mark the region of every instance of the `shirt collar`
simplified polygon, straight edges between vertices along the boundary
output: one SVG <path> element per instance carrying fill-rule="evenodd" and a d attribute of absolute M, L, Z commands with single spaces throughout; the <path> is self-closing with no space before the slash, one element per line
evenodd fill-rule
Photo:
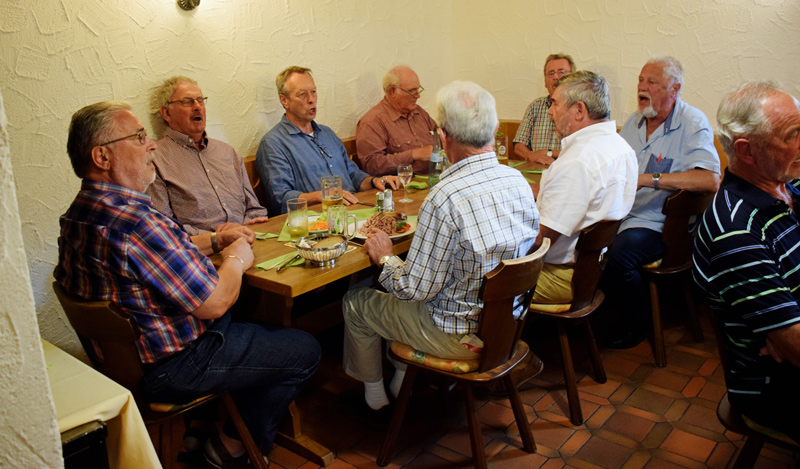
<path fill-rule="evenodd" d="M 407 119 L 412 115 L 416 115 L 420 113 L 420 107 L 418 104 L 415 109 L 410 112 L 408 116 L 403 116 L 398 110 L 394 108 L 385 96 L 384 97 L 381 102 L 381 104 L 391 120 L 396 121 L 401 118 L 405 118 Z"/>
<path fill-rule="evenodd" d="M 117 194 L 123 197 L 140 203 L 151 204 L 151 198 L 147 194 L 136 191 L 114 183 L 87 179 L 82 179 L 81 190 L 92 191 L 99 191 L 113 193 Z"/>
<path fill-rule="evenodd" d="M 665 120 L 662 124 L 663 128 L 663 134 L 665 135 L 671 131 L 680 127 L 680 121 L 678 116 L 682 112 L 683 104 L 679 97 L 677 98 L 674 104 L 672 109 Z M 638 128 L 642 127 L 646 121 L 646 117 L 642 114 L 638 124 Z M 673 120 L 676 120 L 675 124 L 673 129 Z M 641 115 L 641 111 L 636 111 L 639 112 Z"/>
<path fill-rule="evenodd" d="M 292 135 L 299 134 L 303 134 L 307 135 L 289 120 L 286 116 L 286 114 L 284 114 L 281 120 L 281 123 L 284 127 L 288 134 Z M 319 127 L 313 119 L 311 122 L 313 133 L 316 137 L 321 127 Z"/>
<path fill-rule="evenodd" d="M 720 188 L 731 192 L 750 203 L 758 209 L 762 210 L 776 204 L 786 206 L 785 202 L 773 196 L 731 172 L 726 167 L 725 172 Z M 800 204 L 800 191 L 795 185 L 799 181 L 794 181 L 785 184 L 795 204 Z"/>
<path fill-rule="evenodd" d="M 192 148 L 196 149 L 195 142 L 191 137 L 173 129 L 167 126 L 165 130 L 165 135 L 171 139 L 180 146 Z M 201 151 L 205 149 L 208 144 L 208 140 L 207 133 L 204 131 L 201 138 L 200 147 Z"/>

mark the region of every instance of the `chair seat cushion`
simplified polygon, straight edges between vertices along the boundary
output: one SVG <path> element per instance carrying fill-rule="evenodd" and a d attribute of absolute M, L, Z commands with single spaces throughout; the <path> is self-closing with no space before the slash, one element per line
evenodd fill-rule
<path fill-rule="evenodd" d="M 205 400 L 215 397 L 211 395 L 207 395 L 194 400 L 188 403 L 181 404 L 167 403 L 149 403 L 149 407 L 152 411 L 157 412 L 176 412 L 181 410 L 185 408 L 191 407 Z"/>
<path fill-rule="evenodd" d="M 481 361 L 477 359 L 470 359 L 464 360 L 443 358 L 420 351 L 404 343 L 397 341 L 393 341 L 391 345 L 391 349 L 394 354 L 403 359 L 417 363 L 425 366 L 431 368 L 457 374 L 470 373 L 478 370 Z"/>
<path fill-rule="evenodd" d="M 536 311 L 550 313 L 562 313 L 570 311 L 571 304 L 552 304 L 532 303 L 530 306 L 530 310 L 535 312 Z"/>
<path fill-rule="evenodd" d="M 659 259 L 648 264 L 642 265 L 643 270 L 644 269 L 654 269 L 659 268 L 661 264 L 663 259 Z"/>

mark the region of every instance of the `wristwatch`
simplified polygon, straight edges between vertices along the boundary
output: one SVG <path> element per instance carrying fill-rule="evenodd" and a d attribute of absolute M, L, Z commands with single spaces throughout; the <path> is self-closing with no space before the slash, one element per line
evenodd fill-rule
<path fill-rule="evenodd" d="M 390 255 L 384 255 L 386 256 L 382 256 L 379 260 L 379 264 L 380 266 L 384 266 L 392 256 Z"/>
<path fill-rule="evenodd" d="M 654 188 L 655 190 L 659 190 L 659 182 L 662 176 L 661 173 L 657 172 L 651 174 L 652 179 Z"/>
<path fill-rule="evenodd" d="M 549 157 L 553 157 L 553 152 L 552 150 L 548 150 L 546 153 L 547 156 Z"/>

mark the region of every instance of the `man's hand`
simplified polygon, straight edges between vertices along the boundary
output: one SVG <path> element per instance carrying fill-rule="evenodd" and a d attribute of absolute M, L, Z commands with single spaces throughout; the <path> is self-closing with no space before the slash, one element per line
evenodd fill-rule
<path fill-rule="evenodd" d="M 385 176 L 379 179 L 375 179 L 374 184 L 375 182 L 375 187 L 379 190 L 384 190 L 387 185 L 394 190 L 400 189 L 400 184 L 399 180 L 397 176 Z"/>
<path fill-rule="evenodd" d="M 254 260 L 254 256 L 250 245 L 253 241 L 249 241 L 244 237 L 240 237 L 222 250 L 221 255 L 223 261 L 233 262 L 237 264 L 240 264 L 238 260 L 231 258 L 229 261 L 225 256 L 234 256 L 242 261 L 242 272 L 252 267 Z"/>
<path fill-rule="evenodd" d="M 214 231 L 216 232 L 220 232 L 225 231 L 236 228 L 242 226 L 242 225 L 235 223 L 230 222 L 226 222 L 220 224 L 215 227 Z"/>
<path fill-rule="evenodd" d="M 235 228 L 219 232 L 217 234 L 218 245 L 224 252 L 225 248 L 235 243 L 237 240 L 242 239 L 248 244 L 252 245 L 255 239 L 255 235 L 253 231 L 246 227 L 238 226 Z"/>
<path fill-rule="evenodd" d="M 411 154 L 413 161 L 430 161 L 431 154 L 433 149 L 432 145 L 426 146 L 414 149 Z"/>
<path fill-rule="evenodd" d="M 531 151 L 527 146 L 519 142 L 514 144 L 514 151 L 517 156 L 527 161 L 532 162 L 541 166 L 546 167 L 553 163 L 560 152 L 559 150 L 553 150 L 554 157 L 547 156 L 547 150 L 543 149 L 535 151 Z"/>
<path fill-rule="evenodd" d="M 261 217 L 257 217 L 248 221 L 244 223 L 245 226 L 260 223 L 267 222 L 269 219 L 269 217 L 265 216 Z"/>
<path fill-rule="evenodd" d="M 794 366 L 800 368 L 800 324 L 796 324 L 767 333 L 766 344 L 760 351 L 760 355 L 770 355 L 776 362 L 780 363 L 784 360 L 788 361 Z"/>
<path fill-rule="evenodd" d="M 379 266 L 379 260 L 384 256 L 389 256 L 393 255 L 392 248 L 392 243 L 390 238 L 384 231 L 373 228 L 367 233 L 367 239 L 364 244 L 364 247 L 373 263 Z"/>
<path fill-rule="evenodd" d="M 344 204 L 345 205 L 347 206 L 357 204 L 359 201 L 357 197 L 353 194 L 347 191 L 342 190 L 342 192 Z"/>

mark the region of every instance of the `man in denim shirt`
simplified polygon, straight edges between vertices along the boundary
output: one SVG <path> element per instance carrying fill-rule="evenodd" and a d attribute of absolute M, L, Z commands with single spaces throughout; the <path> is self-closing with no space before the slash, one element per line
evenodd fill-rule
<path fill-rule="evenodd" d="M 719 185 L 720 161 L 714 145 L 714 137 L 709 120 L 701 111 L 683 102 L 680 97 L 683 80 L 683 67 L 673 56 L 648 60 L 639 75 L 637 96 L 639 110 L 633 113 L 625 123 L 620 134 L 635 150 L 639 164 L 638 190 L 632 211 L 622 222 L 619 233 L 611 249 L 603 280 L 607 306 L 620 314 L 620 325 L 614 328 L 616 335 L 605 342 L 611 348 L 630 348 L 642 341 L 649 324 L 650 313 L 648 294 L 640 270 L 641 266 L 660 258 L 665 253 L 661 234 L 665 217 L 662 213 L 664 199 L 675 191 L 682 189 L 700 192 L 715 192 Z"/>

